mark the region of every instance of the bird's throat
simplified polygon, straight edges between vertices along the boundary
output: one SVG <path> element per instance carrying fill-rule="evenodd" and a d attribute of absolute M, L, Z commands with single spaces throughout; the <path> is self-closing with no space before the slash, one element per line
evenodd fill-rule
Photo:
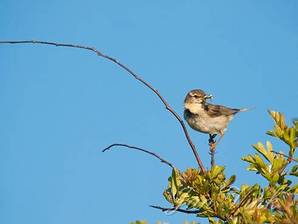
<path fill-rule="evenodd" d="M 196 114 L 200 113 L 203 109 L 203 105 L 202 104 L 194 103 L 185 103 L 184 105 L 185 109 L 189 110 L 191 113 Z"/>

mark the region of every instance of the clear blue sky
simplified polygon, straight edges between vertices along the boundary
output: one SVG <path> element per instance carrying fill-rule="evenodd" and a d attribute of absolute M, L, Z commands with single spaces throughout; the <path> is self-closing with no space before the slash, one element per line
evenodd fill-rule
<path fill-rule="evenodd" d="M 194 216 L 177 215 L 169 216 L 148 207 L 149 203 L 168 206 L 162 195 L 171 171 L 158 161 L 144 154 L 119 148 L 105 154 L 99 150 L 112 143 L 119 142 L 140 146 L 153 150 L 172 162 L 180 169 L 197 166 L 179 126 L 156 97 L 118 67 L 86 51 L 35 45 L 0 45 L 0 117 L 1 121 L 0 136 L 0 223 L 7 224 L 29 223 L 36 224 L 126 223 L 136 219 L 145 219 L 153 223 L 157 220 L 180 223 L 184 220 L 197 220 Z M 231 124 L 227 133 L 218 148 L 216 158 L 217 164 L 226 165 L 227 175 L 238 174 L 236 185 L 246 182 L 250 183 L 261 182 L 257 175 L 245 171 L 246 164 L 239 159 L 252 151 L 251 144 L 271 138 L 263 133 L 273 125 L 266 111 L 270 108 L 284 112 L 289 119 L 298 116 L 298 2 L 293 0 L 285 1 L 201 1 L 197 0 L 181 1 L 141 1 L 137 0 L 113 1 L 92 0 L 82 1 L 32 1 L 0 0 L 0 39 L 38 39 L 91 45 L 116 58 L 132 68 L 159 90 L 180 115 L 183 111 L 183 100 L 187 91 L 199 87 L 216 96 L 213 102 L 235 107 L 256 107 L 251 111 L 240 114 Z M 209 166 L 207 136 L 190 130 L 191 135 L 205 164 Z M 278 145 L 277 150 L 282 149 L 283 145 Z"/>

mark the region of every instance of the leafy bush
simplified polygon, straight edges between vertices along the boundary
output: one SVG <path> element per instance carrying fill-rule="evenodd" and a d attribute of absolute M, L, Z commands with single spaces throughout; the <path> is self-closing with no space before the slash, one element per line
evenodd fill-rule
<path fill-rule="evenodd" d="M 213 224 L 218 224 L 229 223 L 233 224 L 246 223 L 269 223 L 298 224 L 298 202 L 297 198 L 298 188 L 297 180 L 298 172 L 297 158 L 294 157 L 297 146 L 298 132 L 298 122 L 294 121 L 291 127 L 286 126 L 284 115 L 278 112 L 272 111 L 268 111 L 274 121 L 274 129 L 266 133 L 284 142 L 288 147 L 287 154 L 275 151 L 271 142 L 267 141 L 265 145 L 260 142 L 252 146 L 256 152 L 254 155 L 247 155 L 241 159 L 249 164 L 247 170 L 254 172 L 266 180 L 267 186 L 262 187 L 258 184 L 250 185 L 244 184 L 238 189 L 232 186 L 237 176 L 226 177 L 224 166 L 215 165 L 205 173 L 195 168 L 190 168 L 183 172 L 173 167 L 172 174 L 168 179 L 168 185 L 166 189 L 163 193 L 164 198 L 174 207 L 169 209 L 161 208 L 157 206 L 152 206 L 165 211 L 182 212 L 206 218 Z"/>

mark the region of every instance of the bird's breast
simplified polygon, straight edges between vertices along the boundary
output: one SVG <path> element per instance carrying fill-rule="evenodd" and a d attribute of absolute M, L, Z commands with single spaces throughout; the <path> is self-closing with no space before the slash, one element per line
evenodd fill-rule
<path fill-rule="evenodd" d="M 184 117 L 187 122 L 191 128 L 200 132 L 205 133 L 213 134 L 217 134 L 226 129 L 229 117 L 223 116 L 211 117 L 206 113 L 200 113 L 194 114 L 187 110 L 185 110 L 184 113 Z"/>
<path fill-rule="evenodd" d="M 190 112 L 187 110 L 185 110 L 184 113 L 184 117 L 187 122 L 191 128 L 200 132 L 207 133 L 209 133 L 208 120 L 203 114 L 203 116 L 199 114 L 194 114 Z"/>

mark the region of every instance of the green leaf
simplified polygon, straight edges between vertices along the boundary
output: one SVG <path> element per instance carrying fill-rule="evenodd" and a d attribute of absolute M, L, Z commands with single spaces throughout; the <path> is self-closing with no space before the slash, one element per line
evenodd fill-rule
<path fill-rule="evenodd" d="M 185 202 L 186 202 L 186 199 L 189 198 L 189 195 L 187 191 L 183 192 L 179 195 L 178 199 L 175 201 L 175 207 L 179 207 L 180 206 Z"/>
<path fill-rule="evenodd" d="M 270 184 L 272 185 L 276 183 L 277 183 L 277 182 L 279 179 L 280 175 L 277 173 L 273 174 L 273 175 L 270 179 Z"/>
<path fill-rule="evenodd" d="M 267 153 L 266 157 L 270 163 L 272 163 L 274 159 L 274 153 L 271 151 L 273 151 L 273 147 L 271 142 L 270 141 L 266 141 Z"/>
<path fill-rule="evenodd" d="M 261 157 L 257 154 L 254 156 L 255 160 L 256 168 L 262 173 L 268 172 L 267 171 L 268 168 L 266 164 Z"/>
<path fill-rule="evenodd" d="M 236 179 L 236 175 L 232 175 L 229 179 L 225 181 L 224 188 L 222 189 L 227 189 L 228 188 L 234 183 Z"/>
<path fill-rule="evenodd" d="M 253 155 L 249 155 L 245 157 L 242 158 L 242 160 L 243 160 L 250 163 L 249 168 L 248 166 L 247 170 L 252 171 L 256 171 L 260 173 L 267 179 L 269 180 L 270 178 L 270 170 L 269 166 L 262 160 L 262 158 L 257 154 Z"/>
<path fill-rule="evenodd" d="M 290 141 L 293 143 L 295 143 L 296 139 L 296 131 L 294 127 L 292 128 L 290 128 Z"/>
<path fill-rule="evenodd" d="M 164 198 L 169 202 L 169 203 L 174 204 L 174 200 L 173 196 L 171 192 L 168 191 L 170 190 L 165 190 L 163 193 Z"/>
<path fill-rule="evenodd" d="M 255 161 L 254 157 L 252 155 L 248 155 L 246 156 L 245 156 L 241 158 L 242 160 L 250 163 L 254 163 Z"/>
<path fill-rule="evenodd" d="M 171 191 L 173 197 L 175 200 L 175 197 L 177 193 L 178 189 L 181 184 L 180 180 L 179 169 L 178 171 L 175 167 L 172 171 L 172 175 L 170 179 Z"/>
<path fill-rule="evenodd" d="M 130 222 L 130 224 L 149 224 L 145 221 L 141 220 L 138 220 L 134 222 Z"/>
<path fill-rule="evenodd" d="M 287 164 L 287 161 L 284 156 L 280 155 L 278 157 L 277 155 L 273 162 L 272 167 L 272 173 L 278 172 L 279 174 L 282 171 Z"/>
<path fill-rule="evenodd" d="M 217 178 L 219 174 L 223 173 L 223 172 L 225 168 L 222 166 L 221 166 L 216 165 L 212 167 L 210 174 L 210 178 L 213 179 Z"/>
<path fill-rule="evenodd" d="M 200 207 L 201 203 L 200 198 L 197 196 L 193 196 L 189 198 L 186 202 L 186 203 L 189 209 L 190 208 L 200 208 L 201 206 Z"/>
<path fill-rule="evenodd" d="M 272 187 L 265 187 L 264 190 L 263 197 L 265 200 L 269 199 L 274 195 L 274 191 Z"/>
<path fill-rule="evenodd" d="M 274 120 L 277 126 L 278 125 L 281 129 L 285 129 L 287 127 L 285 123 L 285 118 L 283 113 L 282 115 L 282 113 L 270 110 L 268 111 L 271 116 Z"/>
<path fill-rule="evenodd" d="M 254 171 L 258 172 L 258 170 L 255 166 L 254 164 L 250 164 L 247 168 L 248 171 Z"/>
<path fill-rule="evenodd" d="M 293 166 L 289 174 L 294 176 L 298 177 L 298 165 L 294 165 L 296 166 Z"/>
<path fill-rule="evenodd" d="M 254 148 L 260 153 L 261 153 L 268 162 L 272 163 L 274 159 L 274 154 L 272 152 L 273 148 L 272 150 L 272 145 L 270 141 L 267 141 L 266 144 L 268 150 L 266 150 L 266 149 L 262 143 L 260 142 L 256 143 L 258 144 L 253 145 Z"/>

